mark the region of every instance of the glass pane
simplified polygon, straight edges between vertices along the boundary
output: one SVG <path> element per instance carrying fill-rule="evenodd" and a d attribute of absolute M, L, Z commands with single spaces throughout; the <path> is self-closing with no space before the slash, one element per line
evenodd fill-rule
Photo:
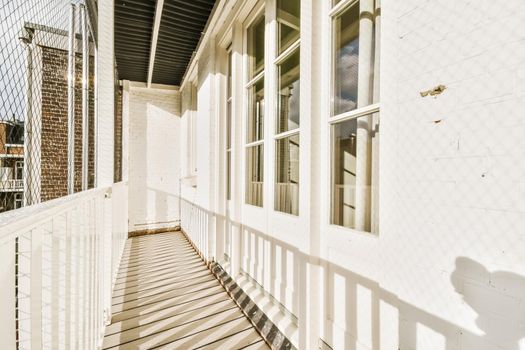
<path fill-rule="evenodd" d="M 299 150 L 300 146 L 299 139 L 299 134 L 277 140 L 276 143 L 276 178 L 275 201 L 275 210 L 296 215 L 299 214 Z"/>
<path fill-rule="evenodd" d="M 253 86 L 249 88 L 249 105 L 248 128 L 248 134 L 247 141 L 248 143 L 256 141 L 263 139 L 264 135 L 264 129 L 263 131 L 264 123 L 264 79 L 259 79 Z"/>
<path fill-rule="evenodd" d="M 332 179 L 333 183 L 332 198 L 333 202 L 332 209 L 332 223 L 338 225 L 353 228 L 355 227 L 355 199 L 356 177 L 356 157 L 357 135 L 357 120 L 353 119 L 333 125 L 332 164 Z"/>
<path fill-rule="evenodd" d="M 334 96 L 333 105 L 334 115 L 346 112 L 357 108 L 358 80 L 359 42 L 359 2 L 349 8 L 334 20 L 334 31 L 335 35 L 334 48 L 334 81 L 333 92 Z"/>
<path fill-rule="evenodd" d="M 337 123 L 332 128 L 332 223 L 338 225 L 368 232 L 378 232 L 378 194 L 376 190 L 378 185 L 378 166 L 379 114 L 373 114 Z"/>
<path fill-rule="evenodd" d="M 300 0 L 277 0 L 278 40 L 278 52 L 280 54 L 296 41 L 300 36 L 300 8 L 301 4 Z"/>
<path fill-rule="evenodd" d="M 265 27 L 264 16 L 254 22 L 248 29 L 248 45 L 249 67 L 250 78 L 252 78 L 262 71 L 264 68 Z"/>
<path fill-rule="evenodd" d="M 300 124 L 300 53 L 298 48 L 293 54 L 278 66 L 279 75 L 278 78 L 279 89 L 278 94 L 278 109 L 277 132 L 278 133 L 284 132 L 298 128 Z"/>
<path fill-rule="evenodd" d="M 257 145 L 247 149 L 247 178 L 246 199 L 246 203 L 249 204 L 262 207 L 263 205 L 263 192 L 264 170 L 264 152 L 263 145 Z"/>

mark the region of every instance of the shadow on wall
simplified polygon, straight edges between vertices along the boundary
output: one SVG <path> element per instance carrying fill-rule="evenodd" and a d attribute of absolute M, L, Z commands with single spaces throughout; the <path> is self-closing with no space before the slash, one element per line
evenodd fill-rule
<path fill-rule="evenodd" d="M 490 272 L 481 264 L 466 257 L 457 257 L 454 271 L 450 276 L 451 286 L 477 315 L 475 322 L 480 331 L 475 333 L 408 303 L 382 287 L 376 282 L 323 259 L 314 258 L 301 252 L 295 247 L 242 224 L 230 221 L 222 215 L 215 214 L 182 199 L 182 214 L 183 228 L 202 251 L 209 251 L 209 227 L 215 223 L 217 228 L 216 246 L 231 257 L 232 228 L 241 231 L 241 268 L 279 302 L 302 322 L 301 318 L 308 317 L 305 308 L 307 302 L 304 291 L 307 287 L 307 272 L 313 268 L 320 268 L 324 310 L 321 324 L 323 340 L 335 349 L 380 349 L 421 350 L 432 349 L 455 350 L 461 349 L 484 350 L 521 350 L 525 348 L 525 277 L 505 271 Z M 299 334 L 299 343 L 306 337 Z M 219 263 L 224 260 L 219 256 Z"/>
<path fill-rule="evenodd" d="M 525 338 L 525 308 L 523 304 L 525 295 L 525 278 L 512 272 L 502 271 L 489 272 L 482 264 L 469 258 L 460 257 L 456 259 L 456 269 L 451 276 L 451 281 L 454 288 L 462 297 L 463 301 L 477 313 L 476 326 L 485 333 L 483 340 L 487 348 L 495 349 L 499 347 L 506 350 L 519 350 L 525 348 L 525 341 L 520 345 L 520 340 Z"/>

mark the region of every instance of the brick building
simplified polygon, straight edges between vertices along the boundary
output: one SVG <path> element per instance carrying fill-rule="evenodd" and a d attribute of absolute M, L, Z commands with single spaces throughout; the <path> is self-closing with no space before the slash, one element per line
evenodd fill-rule
<path fill-rule="evenodd" d="M 33 128 L 33 139 L 28 151 L 31 155 L 32 160 L 28 167 L 28 171 L 34 174 L 29 184 L 34 194 L 33 202 L 46 201 L 67 195 L 68 153 L 68 65 L 67 32 L 34 24 L 26 24 L 26 29 L 33 33 L 31 88 L 32 103 L 32 115 L 27 118 L 32 120 Z M 75 179 L 74 188 L 76 192 L 81 190 L 82 172 L 82 70 L 81 39 L 77 37 L 77 49 L 75 67 L 75 158 Z M 90 45 L 89 74 L 89 113 L 88 188 L 92 188 L 94 184 L 94 82 L 94 68 L 93 47 Z"/>
<path fill-rule="evenodd" d="M 14 118 L 11 120 L 0 120 L 0 212 L 20 208 L 23 203 L 23 191 L 24 187 L 23 180 L 24 158 L 24 122 Z"/>

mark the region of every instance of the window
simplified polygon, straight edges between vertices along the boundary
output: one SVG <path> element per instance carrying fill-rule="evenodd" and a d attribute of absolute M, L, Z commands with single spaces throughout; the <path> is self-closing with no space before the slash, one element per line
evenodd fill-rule
<path fill-rule="evenodd" d="M 331 195 L 331 223 L 337 225 L 368 232 L 377 232 L 378 223 L 377 196 L 378 171 L 379 107 L 379 86 L 374 80 L 374 70 L 378 69 L 379 61 L 375 47 L 376 42 L 374 16 L 369 14 L 375 10 L 364 8 L 364 2 L 354 1 L 334 0 L 332 14 L 333 47 L 332 52 L 332 114 L 329 121 L 331 129 L 331 180 L 332 184 Z"/>
<path fill-rule="evenodd" d="M 23 161 L 17 161 L 15 164 L 15 180 L 23 180 L 23 169 L 24 165 Z"/>
<path fill-rule="evenodd" d="M 359 55 L 359 4 L 357 3 L 335 18 L 334 23 L 335 45 L 334 49 L 335 53 L 334 62 L 334 95 L 333 107 L 335 115 L 353 110 L 357 107 Z"/>
<path fill-rule="evenodd" d="M 14 209 L 17 209 L 22 207 L 23 205 L 23 198 L 22 193 L 15 193 L 14 198 Z"/>
<path fill-rule="evenodd" d="M 231 174 L 232 146 L 232 55 L 231 48 L 229 48 L 227 54 L 227 78 L 226 85 L 227 83 L 226 104 L 226 168 L 226 173 L 227 189 L 226 194 L 227 200 L 231 200 Z"/>
<path fill-rule="evenodd" d="M 278 56 L 275 61 L 278 74 L 277 85 L 277 115 L 275 136 L 276 150 L 275 210 L 295 215 L 299 215 L 299 163 L 300 129 L 300 35 L 299 29 L 300 17 L 300 0 L 278 0 L 277 5 L 278 43 Z"/>
<path fill-rule="evenodd" d="M 263 207 L 264 161 L 264 114 L 265 110 L 264 81 L 264 69 L 265 21 L 263 15 L 254 21 L 247 30 L 248 52 L 248 73 L 250 80 L 247 85 L 248 101 L 248 105 L 246 149 L 247 173 L 246 204 Z"/>
<path fill-rule="evenodd" d="M 277 12 L 278 34 L 278 54 L 282 53 L 300 38 L 300 7 L 301 3 L 300 0 L 277 0 Z"/>

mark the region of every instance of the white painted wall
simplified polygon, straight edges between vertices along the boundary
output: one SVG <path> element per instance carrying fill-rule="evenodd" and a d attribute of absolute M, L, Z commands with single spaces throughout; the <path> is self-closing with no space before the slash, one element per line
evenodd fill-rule
<path fill-rule="evenodd" d="M 254 280 L 297 318 L 296 330 L 288 333 L 300 349 L 316 348 L 319 336 L 334 349 L 501 349 L 508 350 L 525 349 L 525 175 L 525 25 L 525 3 L 520 0 L 507 1 L 503 7 L 492 1 L 443 0 L 439 1 L 382 1 L 380 132 L 380 234 L 374 235 L 329 225 L 330 154 L 328 117 L 330 76 L 330 53 L 328 3 L 303 0 L 301 51 L 301 206 L 298 218 L 273 211 L 274 145 L 270 136 L 265 143 L 265 207 L 257 208 L 244 204 L 244 135 L 246 114 L 243 23 L 257 2 L 221 2 L 182 86 L 183 97 L 190 80 L 198 80 L 198 139 L 196 188 L 190 180 L 182 185 L 182 225 L 207 258 L 218 260 L 243 286 L 246 280 Z M 233 38 L 234 61 L 234 186 L 232 202 L 225 201 L 224 136 L 224 109 L 222 102 L 224 83 L 222 51 Z M 274 110 L 271 100 L 274 96 L 273 55 L 267 53 L 266 134 L 273 135 Z M 186 130 L 189 116 L 183 99 L 180 145 L 181 159 L 188 151 Z M 438 97 L 421 97 L 420 92 L 442 84 L 448 88 Z M 271 29 L 273 0 L 266 1 L 267 26 Z M 246 274 L 239 274 L 234 266 L 239 266 Z M 270 299 L 260 297 L 260 306 Z"/>
<path fill-rule="evenodd" d="M 128 120 L 129 129 L 123 133 L 130 135 L 128 144 L 129 154 L 124 155 L 129 165 L 128 169 L 129 189 L 129 231 L 173 227 L 179 225 L 179 202 L 178 198 L 179 190 L 180 167 L 179 146 L 180 123 L 179 92 L 173 87 L 159 87 L 147 88 L 137 83 L 129 83 L 129 92 L 124 92 L 124 103 L 130 104 L 124 107 L 124 120 Z"/>

